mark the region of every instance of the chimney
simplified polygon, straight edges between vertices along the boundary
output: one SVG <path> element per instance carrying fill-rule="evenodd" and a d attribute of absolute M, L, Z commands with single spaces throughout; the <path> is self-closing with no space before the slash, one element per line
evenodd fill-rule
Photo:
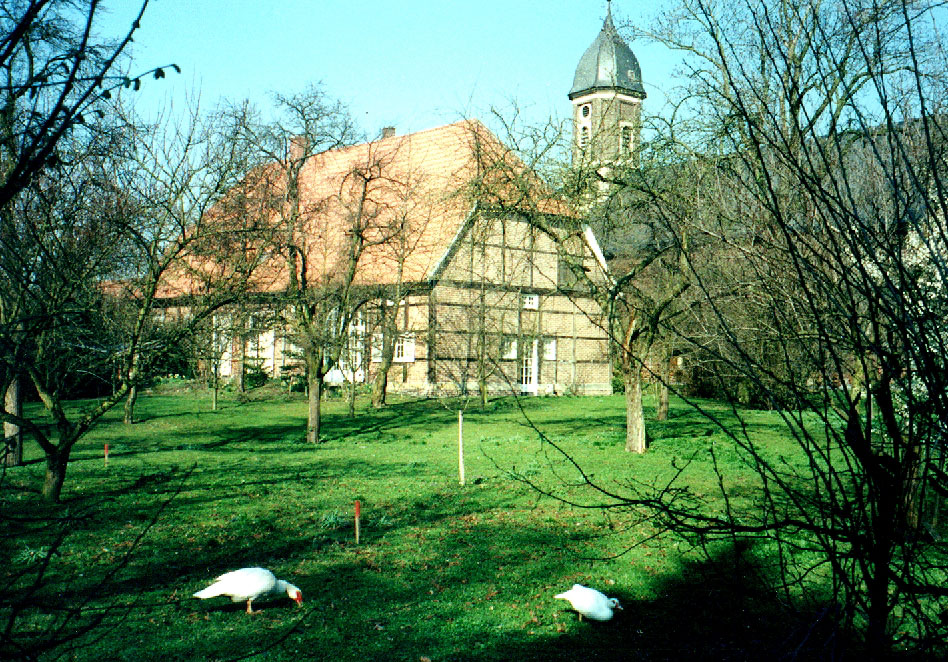
<path fill-rule="evenodd" d="M 292 136 L 290 139 L 289 157 L 291 161 L 297 161 L 305 156 L 308 146 L 308 137 L 304 135 Z"/>
<path fill-rule="evenodd" d="M 383 139 L 393 137 L 396 132 L 396 128 L 392 126 L 383 127 L 382 130 L 381 136 Z"/>

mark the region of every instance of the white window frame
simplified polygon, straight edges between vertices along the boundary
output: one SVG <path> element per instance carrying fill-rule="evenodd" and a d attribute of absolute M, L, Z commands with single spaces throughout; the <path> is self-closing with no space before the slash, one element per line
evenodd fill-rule
<path fill-rule="evenodd" d="M 414 334 L 410 333 L 405 333 L 399 335 L 396 339 L 394 349 L 393 362 L 398 363 L 407 363 L 414 362 L 415 358 L 415 343 Z"/>
<path fill-rule="evenodd" d="M 556 338 L 545 338 L 543 341 L 543 346 L 542 357 L 544 361 L 556 361 Z"/>
<path fill-rule="evenodd" d="M 361 369 L 363 361 L 364 342 L 361 337 L 351 336 L 348 342 L 339 356 L 338 365 L 339 369 L 345 373 L 346 371 L 356 372 Z"/>
<path fill-rule="evenodd" d="M 370 359 L 372 363 L 380 363 L 382 360 L 383 336 L 382 332 L 376 332 L 370 335 Z"/>
<path fill-rule="evenodd" d="M 536 395 L 539 375 L 538 348 L 539 343 L 537 339 L 533 339 L 532 342 L 528 342 L 524 349 L 524 355 L 521 362 L 520 369 L 520 387 L 521 393 Z"/>
<path fill-rule="evenodd" d="M 501 359 L 517 359 L 517 339 L 514 337 L 504 337 L 501 339 L 500 356 Z"/>

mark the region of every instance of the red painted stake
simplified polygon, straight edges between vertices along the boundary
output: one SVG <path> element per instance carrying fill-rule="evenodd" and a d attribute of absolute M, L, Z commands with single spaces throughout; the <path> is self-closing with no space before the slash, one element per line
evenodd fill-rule
<path fill-rule="evenodd" d="M 355 500 L 355 543 L 359 545 L 360 537 L 360 526 L 361 508 L 361 504 L 359 500 Z"/>
<path fill-rule="evenodd" d="M 109 458 L 109 447 L 108 443 L 105 443 L 104 448 L 104 460 L 105 466 L 108 466 Z"/>

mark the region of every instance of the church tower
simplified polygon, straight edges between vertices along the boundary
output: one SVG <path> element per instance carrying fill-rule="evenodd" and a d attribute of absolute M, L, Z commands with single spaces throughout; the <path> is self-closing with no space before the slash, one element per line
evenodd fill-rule
<path fill-rule="evenodd" d="M 616 30 L 612 20 L 610 0 L 607 5 L 607 14 L 600 33 L 582 56 L 576 69 L 572 88 L 569 94 L 573 107 L 573 165 L 587 164 L 595 166 L 621 163 L 633 158 L 641 130 L 641 103 L 646 96 L 641 77 L 641 71 L 637 58 Z"/>

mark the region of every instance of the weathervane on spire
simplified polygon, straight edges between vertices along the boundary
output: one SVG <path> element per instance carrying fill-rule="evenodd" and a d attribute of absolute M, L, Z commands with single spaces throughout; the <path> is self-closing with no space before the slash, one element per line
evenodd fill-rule
<path fill-rule="evenodd" d="M 615 31 L 615 29 L 612 18 L 611 13 L 611 0 L 607 0 L 607 15 L 604 22 L 603 26 L 603 30 L 610 30 Z"/>

